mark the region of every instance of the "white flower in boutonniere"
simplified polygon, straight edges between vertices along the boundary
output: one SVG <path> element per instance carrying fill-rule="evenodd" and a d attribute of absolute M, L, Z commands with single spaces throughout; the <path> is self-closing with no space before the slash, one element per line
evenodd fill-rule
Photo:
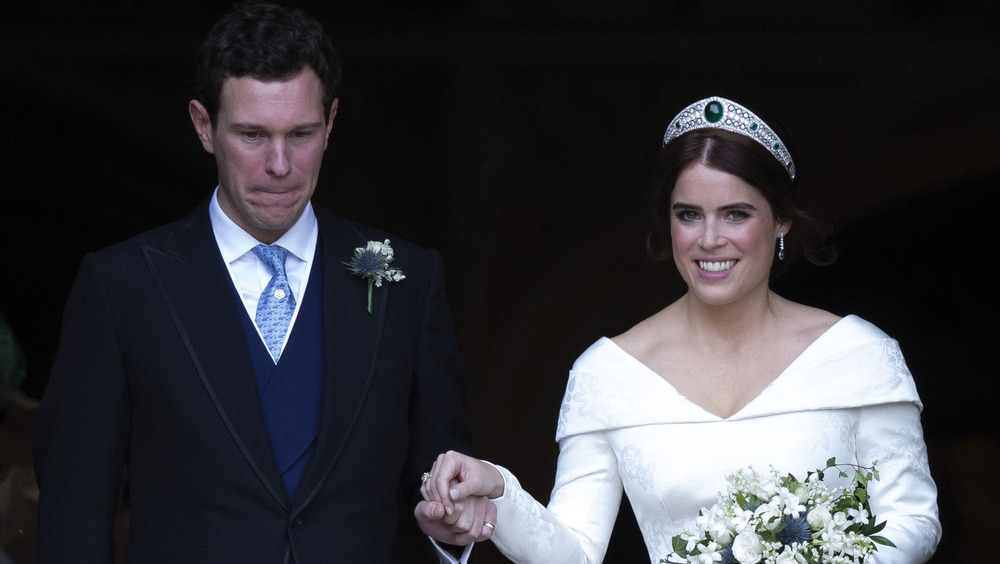
<path fill-rule="evenodd" d="M 389 263 L 393 260 L 394 254 L 388 238 L 384 242 L 368 241 L 365 247 L 359 247 L 355 249 L 355 253 L 350 262 L 344 263 L 350 272 L 359 276 L 367 281 L 368 289 L 368 312 L 371 312 L 373 286 L 378 287 L 382 286 L 383 281 L 397 282 L 403 280 L 405 277 L 401 269 L 389 267 Z"/>

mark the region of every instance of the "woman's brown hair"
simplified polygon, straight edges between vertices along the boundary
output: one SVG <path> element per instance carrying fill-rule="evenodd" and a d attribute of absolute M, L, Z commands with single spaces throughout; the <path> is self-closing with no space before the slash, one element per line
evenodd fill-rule
<path fill-rule="evenodd" d="M 685 169 L 697 163 L 737 176 L 760 191 L 769 204 L 775 218 L 782 221 L 791 220 L 792 225 L 785 237 L 785 261 L 774 260 L 771 277 L 781 272 L 788 263 L 797 256 L 802 256 L 812 264 L 825 265 L 832 263 L 837 253 L 829 244 L 828 239 L 831 230 L 828 225 L 809 214 L 802 206 L 797 196 L 797 180 L 793 180 L 777 159 L 755 140 L 739 134 L 719 129 L 697 129 L 684 134 L 668 142 L 661 151 L 655 201 L 656 227 L 648 238 L 647 247 L 653 257 L 663 260 L 671 256 L 670 234 L 671 196 L 678 177 Z"/>

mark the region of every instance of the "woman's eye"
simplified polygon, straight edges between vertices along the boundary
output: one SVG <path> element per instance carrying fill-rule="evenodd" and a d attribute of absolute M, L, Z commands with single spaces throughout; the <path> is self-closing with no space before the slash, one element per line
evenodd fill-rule
<path fill-rule="evenodd" d="M 676 215 L 679 220 L 687 222 L 691 221 L 695 221 L 698 217 L 696 212 L 692 210 L 680 210 Z"/>
<path fill-rule="evenodd" d="M 742 221 L 749 218 L 749 214 L 743 211 L 733 210 L 728 215 L 729 219 L 733 221 Z"/>

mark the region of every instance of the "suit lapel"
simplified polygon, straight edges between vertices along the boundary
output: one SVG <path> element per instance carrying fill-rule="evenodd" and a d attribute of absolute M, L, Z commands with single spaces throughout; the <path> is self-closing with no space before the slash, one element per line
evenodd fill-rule
<path fill-rule="evenodd" d="M 366 243 L 364 236 L 343 219 L 321 209 L 316 209 L 323 251 L 324 383 L 319 432 L 315 452 L 304 473 L 294 504 L 296 508 L 304 507 L 316 495 L 336 464 L 360 413 L 375 372 L 389 288 L 384 286 L 373 293 L 372 314 L 367 312 L 367 282 L 348 272 L 344 264 L 353 256 L 354 249 Z"/>
<path fill-rule="evenodd" d="M 231 279 L 214 239 L 206 203 L 178 223 L 177 229 L 161 248 L 144 247 L 145 257 L 201 381 L 229 431 L 249 464 L 276 501 L 284 507 L 288 506 L 287 495 L 273 456 L 261 410 L 254 375 L 240 318 L 242 314 L 235 298 Z"/>

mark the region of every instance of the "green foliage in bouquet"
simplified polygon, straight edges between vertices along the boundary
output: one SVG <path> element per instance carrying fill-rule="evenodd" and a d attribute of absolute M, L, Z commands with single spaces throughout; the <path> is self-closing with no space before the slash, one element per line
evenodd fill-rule
<path fill-rule="evenodd" d="M 692 527 L 672 538 L 672 552 L 661 563 L 710 564 L 831 564 L 865 563 L 877 549 L 877 545 L 895 546 L 890 540 L 878 534 L 885 528 L 885 521 L 879 523 L 871 511 L 868 490 L 870 482 L 879 480 L 876 461 L 869 467 L 838 463 L 831 457 L 824 468 L 808 472 L 803 482 L 790 473 L 783 475 L 773 468 L 765 476 L 748 467 L 728 476 L 728 489 L 711 508 L 701 510 Z M 831 487 L 824 481 L 829 471 L 836 471 L 838 476 L 851 479 L 848 487 Z"/>

